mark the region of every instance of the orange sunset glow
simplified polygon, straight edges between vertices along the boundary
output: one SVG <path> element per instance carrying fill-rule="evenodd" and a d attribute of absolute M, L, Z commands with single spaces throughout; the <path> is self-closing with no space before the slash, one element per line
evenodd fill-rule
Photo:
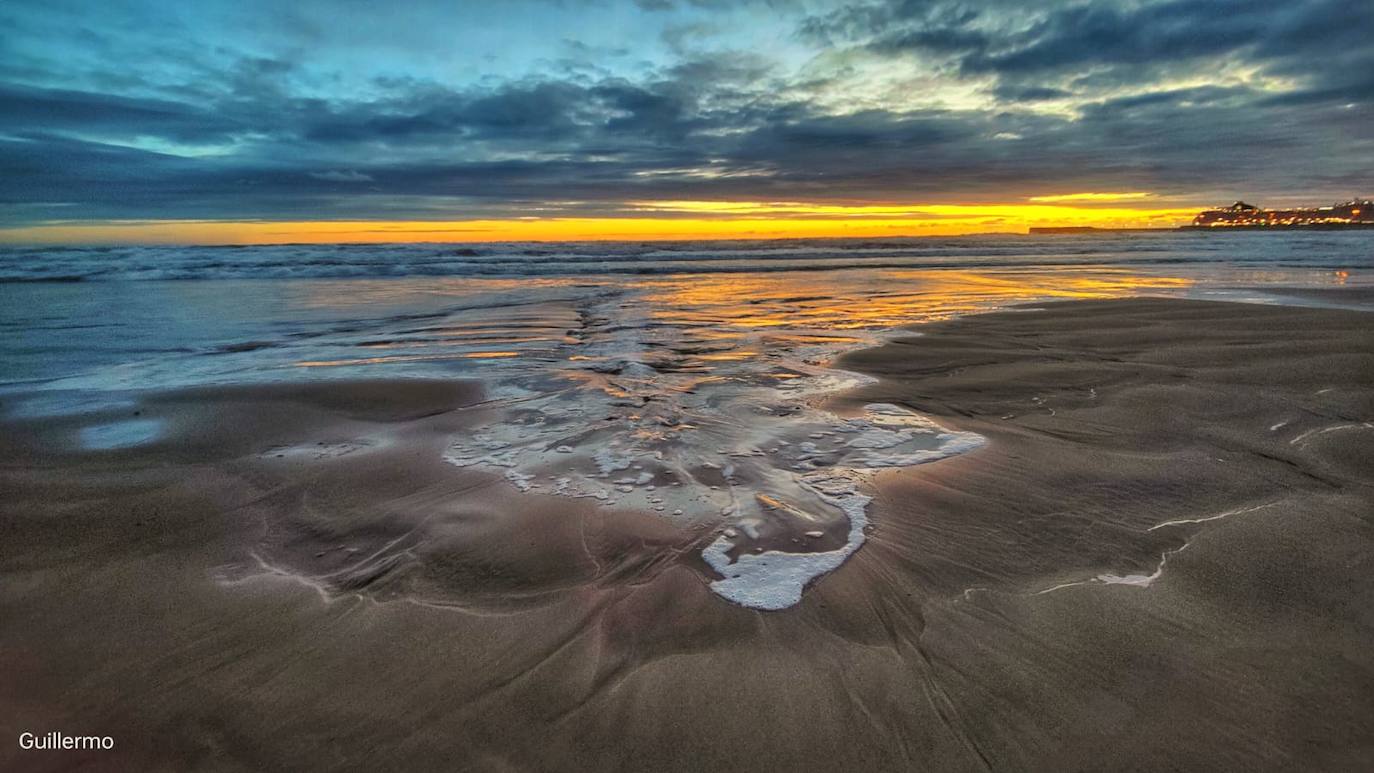
<path fill-rule="evenodd" d="M 1091 226 L 1105 228 L 1171 227 L 1188 221 L 1196 207 L 1080 206 L 1044 203 L 970 204 L 819 204 L 802 202 L 673 200 L 628 202 L 617 217 L 535 217 L 458 220 L 304 220 L 282 221 L 160 220 L 89 222 L 52 222 L 0 231 L 0 241 L 15 243 L 64 243 L 237 244 L 369 242 L 448 242 L 786 238 L 944 236 L 999 232 L 1023 233 L 1032 226 Z M 1140 194 L 1073 194 L 1049 198 L 1091 201 L 1141 198 Z"/>

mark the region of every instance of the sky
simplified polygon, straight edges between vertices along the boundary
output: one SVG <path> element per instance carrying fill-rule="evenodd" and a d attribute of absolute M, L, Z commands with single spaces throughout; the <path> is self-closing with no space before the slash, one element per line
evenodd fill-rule
<path fill-rule="evenodd" d="M 1106 0 L 1086 3 L 1025 0 L 508 0 L 502 2 L 306 0 L 292 1 L 9 0 L 0 6 L 0 242 L 252 242 L 920 235 L 1023 230 L 1030 225 L 1161 226 L 1185 222 L 1199 207 L 1242 199 L 1263 205 L 1328 203 L 1374 192 L 1374 7 L 1370 0 Z"/>

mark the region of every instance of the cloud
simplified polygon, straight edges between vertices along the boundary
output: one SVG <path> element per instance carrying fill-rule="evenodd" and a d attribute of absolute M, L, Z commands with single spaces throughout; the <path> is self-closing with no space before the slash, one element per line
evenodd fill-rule
<path fill-rule="evenodd" d="M 1073 96 L 1073 92 L 1060 88 L 1041 86 L 1023 86 L 1012 84 L 1001 84 L 993 91 L 998 99 L 1005 103 L 1029 103 L 1069 98 Z"/>
<path fill-rule="evenodd" d="M 1092 66 L 1176 64 L 1237 54 L 1259 65 L 1289 69 L 1297 58 L 1313 71 L 1326 71 L 1332 61 L 1352 54 L 1368 62 L 1374 48 L 1367 31 L 1374 28 L 1374 5 L 1336 0 L 1317 0 L 1279 4 L 1254 3 L 1248 0 L 1172 0 L 1145 4 L 1080 3 L 1051 10 L 1023 32 L 1008 35 L 998 47 L 972 54 L 961 62 L 967 72 L 1029 73 Z"/>
<path fill-rule="evenodd" d="M 515 216 L 570 201 L 580 214 L 618 213 L 623 201 L 1007 201 L 1085 191 L 1142 191 L 1213 198 L 1348 190 L 1374 178 L 1374 45 L 1363 32 L 1374 23 L 1372 6 L 1312 0 L 1280 6 L 1233 0 L 1074 3 L 938 0 L 828 4 L 677 2 L 669 9 L 616 6 L 615 23 L 564 0 L 532 16 L 530 37 L 500 14 L 416 2 L 414 20 L 387 20 L 387 34 L 362 45 L 325 5 L 300 4 L 287 14 L 265 5 L 211 4 L 176 21 L 197 34 L 169 35 L 156 14 L 111 18 L 78 34 L 69 21 L 32 8 L 19 14 L 0 71 L 0 219 L 11 223 L 80 213 L 91 218 L 230 218 Z M 470 13 L 492 46 L 427 70 L 428 60 L 461 55 L 404 24 L 431 26 L 448 13 Z M 512 64 L 504 58 L 546 40 L 549 48 Z M 598 66 L 565 66 L 569 49 Z"/>
<path fill-rule="evenodd" d="M 370 175 L 358 172 L 354 170 L 329 170 L 321 172 L 308 172 L 309 176 L 316 179 L 337 182 L 348 182 L 352 183 L 361 182 L 371 182 L 374 178 Z"/>
<path fill-rule="evenodd" d="M 91 133 L 114 137 L 155 136 L 194 142 L 218 142 L 243 131 L 244 127 L 202 108 L 163 99 L 136 98 L 66 89 L 43 88 L 11 83 L 0 83 L 0 127 L 10 133 L 29 130 Z"/>
<path fill-rule="evenodd" d="M 1043 203 L 1072 202 L 1100 202 L 1133 201 L 1148 199 L 1154 197 L 1154 194 L 1147 192 L 1083 192 L 1079 193 L 1032 196 L 1027 199 L 1032 202 Z"/>

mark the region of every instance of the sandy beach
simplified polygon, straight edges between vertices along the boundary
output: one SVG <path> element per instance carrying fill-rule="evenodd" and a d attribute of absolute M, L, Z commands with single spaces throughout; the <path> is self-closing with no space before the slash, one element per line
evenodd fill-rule
<path fill-rule="evenodd" d="M 874 477 L 867 542 L 837 570 L 820 577 L 795 607 L 769 613 L 732 604 L 708 588 L 716 576 L 701 556 L 717 530 L 515 488 L 490 471 L 455 467 L 442 458 L 454 435 L 477 432 L 493 419 L 481 382 L 420 379 L 210 387 L 146 394 L 131 406 L 76 416 L 4 420 L 0 452 L 0 735 L 57 730 L 114 736 L 115 751 L 40 753 L 4 746 L 0 767 L 17 770 L 349 769 L 476 770 L 1356 770 L 1374 764 L 1374 326 L 1368 312 L 1167 299 L 1051 302 L 919 326 L 879 347 L 848 352 L 836 365 L 878 377 L 876 383 L 830 398 L 835 411 L 891 402 L 988 439 L 978 451 Z M 157 422 L 155 441 L 100 450 L 77 441 L 94 423 Z"/>

